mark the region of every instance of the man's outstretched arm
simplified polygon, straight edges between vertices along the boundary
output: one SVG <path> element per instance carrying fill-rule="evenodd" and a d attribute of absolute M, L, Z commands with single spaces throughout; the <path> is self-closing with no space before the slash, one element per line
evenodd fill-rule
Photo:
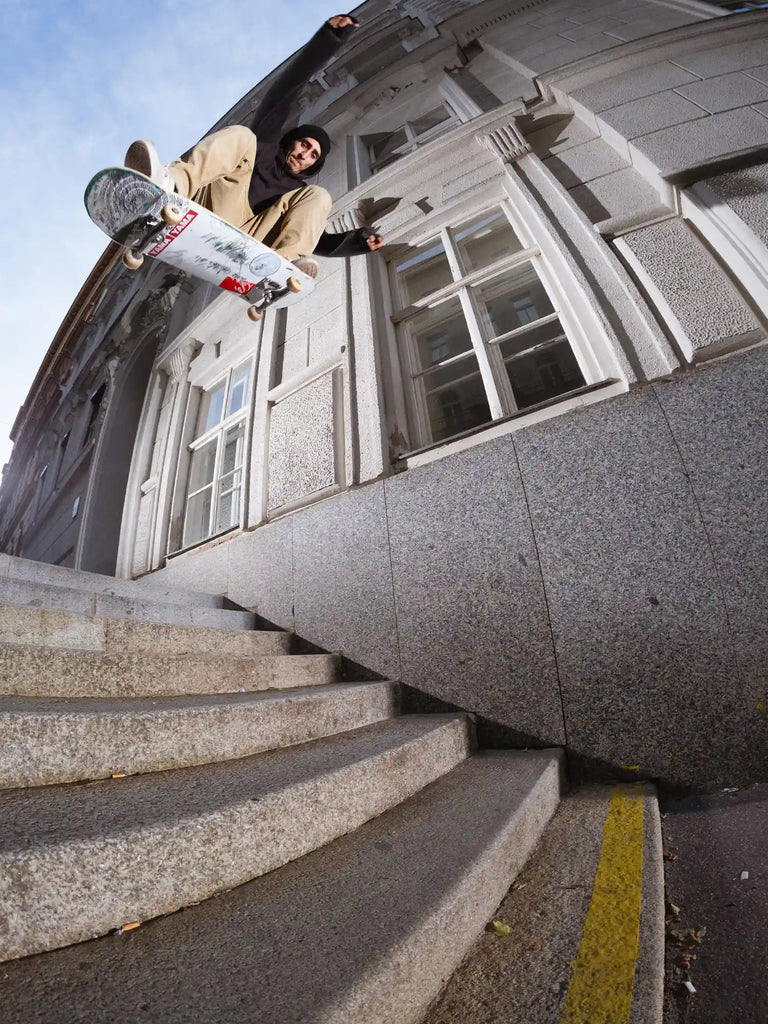
<path fill-rule="evenodd" d="M 315 249 L 315 254 L 325 257 L 348 257 L 358 255 L 363 255 L 381 248 L 384 243 L 383 238 L 374 229 L 366 227 L 343 232 L 337 233 L 324 232 L 321 236 Z"/>
<path fill-rule="evenodd" d="M 345 42 L 359 25 L 349 14 L 331 17 L 310 40 L 287 63 L 268 90 L 247 124 L 259 138 L 276 143 L 281 136 L 292 107 L 302 88 L 341 48 Z"/>

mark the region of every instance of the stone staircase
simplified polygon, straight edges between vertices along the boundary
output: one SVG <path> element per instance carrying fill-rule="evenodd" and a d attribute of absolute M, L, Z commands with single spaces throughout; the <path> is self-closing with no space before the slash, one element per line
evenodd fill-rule
<path fill-rule="evenodd" d="M 559 806 L 563 781 L 562 751 L 477 751 L 469 715 L 398 715 L 397 683 L 341 681 L 339 656 L 292 654 L 289 634 L 255 629 L 251 613 L 223 608 L 222 598 L 173 589 L 154 581 L 123 581 L 0 555 L 0 962 L 4 1022 L 186 1021 L 285 1024 L 370 1021 L 419 1022 L 507 893 Z"/>

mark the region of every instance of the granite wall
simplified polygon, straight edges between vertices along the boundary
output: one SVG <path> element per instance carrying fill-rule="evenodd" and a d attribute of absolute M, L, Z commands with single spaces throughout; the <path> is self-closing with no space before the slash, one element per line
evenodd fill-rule
<path fill-rule="evenodd" d="M 764 526 L 768 509 L 768 348 L 759 348 L 683 373 L 329 499 L 252 532 L 176 557 L 162 573 L 172 582 L 220 592 L 325 649 L 341 650 L 351 659 L 436 699 L 477 713 L 485 741 L 503 745 L 566 744 L 576 773 L 624 774 L 662 779 L 670 785 L 735 784 L 766 777 L 768 769 L 768 543 Z"/>

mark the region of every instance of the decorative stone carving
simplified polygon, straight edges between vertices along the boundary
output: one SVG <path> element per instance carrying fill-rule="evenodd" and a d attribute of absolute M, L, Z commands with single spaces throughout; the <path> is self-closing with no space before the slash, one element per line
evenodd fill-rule
<path fill-rule="evenodd" d="M 330 90 L 337 86 L 348 84 L 352 85 L 357 84 L 354 76 L 347 70 L 345 66 L 341 65 L 330 69 L 325 73 L 325 80 Z"/>
<path fill-rule="evenodd" d="M 302 112 L 306 111 L 324 95 L 328 87 L 318 76 L 309 82 L 303 89 L 299 102 L 299 107 Z"/>
<path fill-rule="evenodd" d="M 509 20 L 524 10 L 526 11 L 544 5 L 549 0 L 528 0 L 524 3 L 511 3 L 507 2 L 500 6 L 496 14 L 486 13 L 486 17 L 482 20 L 475 18 L 471 25 L 456 31 L 456 36 L 461 46 L 470 41 L 480 37 L 491 29 Z M 436 0 L 441 6 L 444 0 Z"/>
<path fill-rule="evenodd" d="M 331 232 L 338 233 L 355 229 L 364 226 L 364 221 L 358 209 L 356 208 L 344 212 L 338 216 L 329 220 L 329 228 Z"/>
<path fill-rule="evenodd" d="M 509 123 L 490 127 L 476 137 L 481 144 L 505 162 L 512 162 L 530 152 L 530 147 L 512 120 Z"/>
<path fill-rule="evenodd" d="M 421 35 L 424 30 L 424 25 L 418 20 L 414 19 L 410 23 L 403 26 L 397 31 L 397 38 L 402 41 L 413 39 Z"/>
<path fill-rule="evenodd" d="M 169 362 L 166 368 L 171 381 L 176 385 L 186 380 L 188 375 L 191 361 L 198 348 L 198 344 L 191 340 L 186 342 L 181 346 L 173 351 L 170 357 Z"/>
<path fill-rule="evenodd" d="M 60 388 L 63 388 L 73 368 L 73 361 L 69 352 L 63 352 L 59 358 L 54 368 L 54 372 Z"/>
<path fill-rule="evenodd" d="M 114 385 L 117 368 L 120 362 L 120 357 L 118 353 L 107 360 L 105 366 L 107 374 L 107 383 L 108 391 L 111 391 Z"/>
<path fill-rule="evenodd" d="M 151 331 L 159 335 L 164 334 L 167 330 L 171 312 L 179 289 L 180 275 L 174 273 L 166 276 L 159 285 L 142 296 L 141 293 L 131 302 L 121 320 L 121 324 L 129 334 L 145 334 Z"/>
<path fill-rule="evenodd" d="M 411 0 L 402 6 L 403 13 L 411 16 L 420 18 L 426 25 L 436 25 L 458 13 L 473 6 L 473 0 Z"/>

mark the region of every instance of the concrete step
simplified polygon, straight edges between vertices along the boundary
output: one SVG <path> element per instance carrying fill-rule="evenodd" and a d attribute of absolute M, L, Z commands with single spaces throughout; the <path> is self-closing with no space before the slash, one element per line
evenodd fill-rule
<path fill-rule="evenodd" d="M 48 701 L 34 698 L 0 697 L 0 788 L 36 786 L 150 772 L 244 757 L 268 750 L 297 744 L 365 726 L 394 716 L 397 705 L 397 686 L 391 682 L 337 684 L 288 691 L 145 699 Z"/>
<path fill-rule="evenodd" d="M 204 607 L 222 607 L 222 596 L 173 587 L 151 577 L 136 581 L 123 579 L 3 554 L 0 558 L 0 576 L 19 581 L 62 587 L 86 592 L 110 595 L 132 597 L 139 593 L 143 593 L 155 601 L 176 604 L 186 604 Z"/>
<path fill-rule="evenodd" d="M 424 1019 L 425 1024 L 487 1024 L 491 1020 L 519 1024 L 585 1024 L 600 1021 L 622 1021 L 631 1024 L 661 1024 L 664 971 L 664 892 L 660 821 L 654 788 L 589 786 L 564 799 L 528 864 L 493 916 L 511 927 L 507 937 L 483 933 Z"/>
<path fill-rule="evenodd" d="M 0 643 L 42 648 L 63 649 L 109 653 L 206 654 L 227 657 L 247 657 L 288 654 L 292 637 L 287 632 L 225 629 L 207 626 L 187 626 L 109 618 L 104 616 L 44 609 L 36 606 L 0 605 Z"/>
<path fill-rule="evenodd" d="M 86 651 L 60 650 L 0 644 L 0 693 L 5 695 L 54 698 L 97 697 L 142 697 L 225 693 L 328 684 L 338 679 L 340 659 L 336 654 L 308 655 L 290 655 L 226 658 L 219 655 L 203 655 L 103 654 Z"/>
<path fill-rule="evenodd" d="M 130 932 L 3 965 L 3 1009 L 10 1020 L 40 1024 L 101 1024 L 116 1019 L 208 1024 L 357 1024 L 366 1021 L 388 1024 L 415 1024 L 496 908 L 553 813 L 559 797 L 560 754 L 548 751 L 478 754 L 401 805 L 333 843 L 233 891 Z"/>
<path fill-rule="evenodd" d="M 467 716 L 407 716 L 299 746 L 223 763 L 104 782 L 6 791 L 0 795 L 0 903 L 5 919 L 0 925 L 0 958 L 10 959 L 84 940 L 138 920 L 145 920 L 198 902 L 268 872 L 352 830 L 417 792 L 464 760 L 470 750 L 470 730 Z"/>
<path fill-rule="evenodd" d="M 14 579 L 0 575 L 0 604 L 35 607 L 48 610 L 59 610 L 71 613 L 165 623 L 172 625 L 207 626 L 230 629 L 253 629 L 255 616 L 249 612 L 183 603 L 173 604 L 166 600 L 158 599 L 148 590 L 125 595 L 93 592 L 79 589 Z"/>

